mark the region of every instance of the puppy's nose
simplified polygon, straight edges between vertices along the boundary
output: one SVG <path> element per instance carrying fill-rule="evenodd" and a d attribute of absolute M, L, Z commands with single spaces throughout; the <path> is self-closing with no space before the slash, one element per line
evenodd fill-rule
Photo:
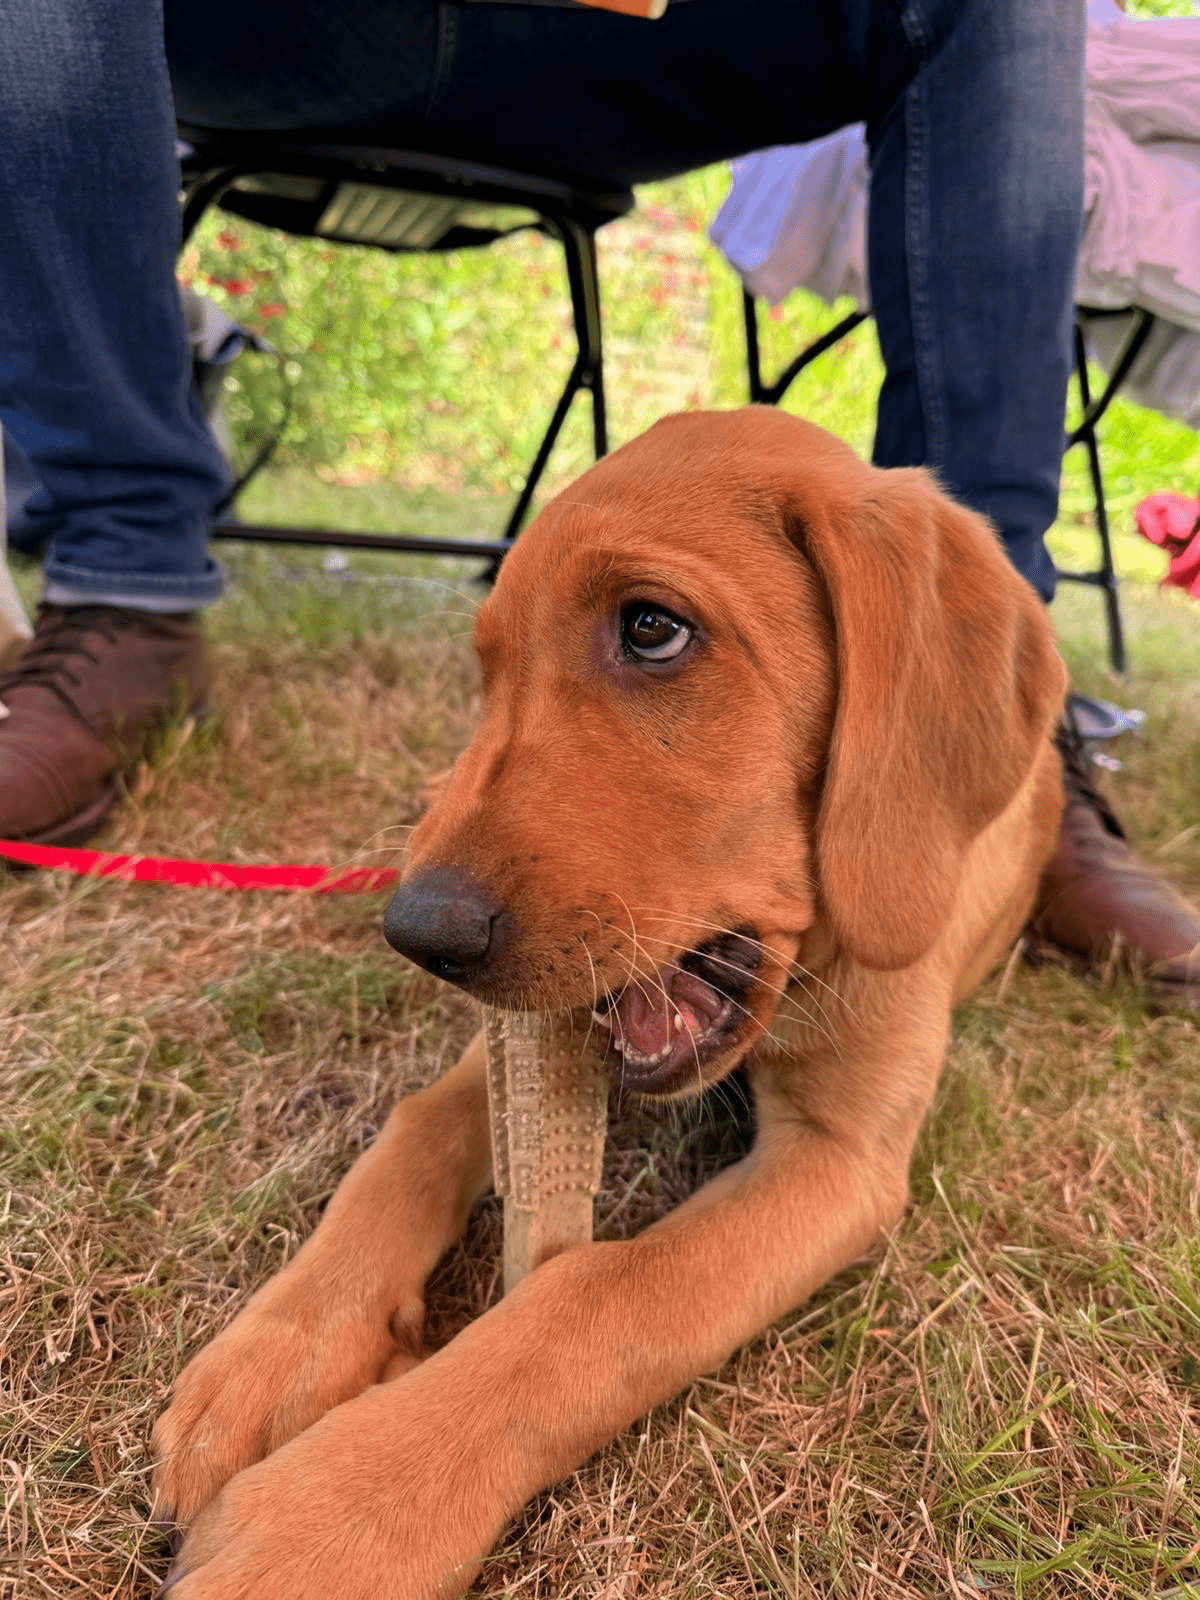
<path fill-rule="evenodd" d="M 453 983 L 467 985 L 497 953 L 508 918 L 505 907 L 489 890 L 458 868 L 442 865 L 422 869 L 398 888 L 386 909 L 383 926 L 386 939 L 396 950 L 435 975 Z"/>

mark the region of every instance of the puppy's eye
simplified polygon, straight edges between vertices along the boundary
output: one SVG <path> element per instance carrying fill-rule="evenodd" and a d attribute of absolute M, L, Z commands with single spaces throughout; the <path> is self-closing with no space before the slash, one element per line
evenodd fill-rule
<path fill-rule="evenodd" d="M 622 647 L 626 653 L 640 660 L 654 662 L 673 660 L 685 650 L 693 635 L 691 626 L 660 606 L 647 601 L 633 601 L 623 606 L 620 615 L 620 633 Z"/>

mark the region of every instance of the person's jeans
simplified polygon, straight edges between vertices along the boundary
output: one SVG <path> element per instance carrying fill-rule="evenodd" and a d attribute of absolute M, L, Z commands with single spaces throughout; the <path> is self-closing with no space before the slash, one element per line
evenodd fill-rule
<path fill-rule="evenodd" d="M 42 487 L 30 509 L 47 534 L 46 578 L 51 599 L 114 599 L 179 609 L 211 599 L 221 591 L 220 571 L 205 551 L 211 510 L 225 483 L 224 465 L 191 393 L 183 315 L 173 280 L 179 225 L 172 108 L 158 0 L 0 0 L 4 36 L 0 48 L 0 423 L 13 434 Z"/>
<path fill-rule="evenodd" d="M 173 608 L 212 600 L 221 578 L 206 549 L 207 522 L 224 485 L 223 466 L 188 393 L 186 348 L 171 267 L 178 236 L 169 70 L 181 119 L 217 127 L 355 129 L 398 144 L 604 184 L 637 184 L 769 145 L 802 142 L 849 122 L 866 121 L 872 162 L 869 250 L 872 295 L 887 375 L 880 399 L 875 458 L 882 465 L 930 464 L 948 489 L 995 521 L 1019 570 L 1049 599 L 1054 575 L 1041 538 L 1056 514 L 1075 258 L 1082 217 L 1083 7 L 1013 0 L 677 0 L 652 24 L 584 8 L 480 0 L 167 0 L 165 27 L 153 0 L 0 0 L 8 21 L 0 57 L 0 418 L 29 457 L 43 489 L 31 509 L 47 535 L 47 596 L 64 603 L 92 598 Z"/>

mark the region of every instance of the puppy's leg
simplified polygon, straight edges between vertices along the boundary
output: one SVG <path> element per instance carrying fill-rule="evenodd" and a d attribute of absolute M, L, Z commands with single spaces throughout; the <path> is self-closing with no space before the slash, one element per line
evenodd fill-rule
<path fill-rule="evenodd" d="M 886 1053 L 873 1080 L 874 1096 L 832 1122 L 780 1100 L 747 1160 L 723 1173 L 670 1216 L 632 1241 L 589 1244 L 549 1260 L 433 1357 L 397 1382 L 365 1391 L 231 1483 L 199 1519 L 181 1551 L 171 1600 L 287 1595 L 290 1600 L 428 1600 L 461 1592 L 506 1522 L 534 1492 L 562 1477 L 621 1429 L 727 1355 L 861 1252 L 898 1216 L 906 1193 L 906 1163 L 937 1061 L 916 1075 Z M 899 1109 L 886 1077 L 903 1077 L 906 1105 Z M 914 1076 L 925 1077 L 925 1094 L 914 1093 Z"/>
<path fill-rule="evenodd" d="M 483 1038 L 480 1034 L 449 1074 L 397 1105 L 373 1146 L 356 1162 L 331 1199 L 319 1226 L 290 1263 L 254 1295 L 228 1328 L 186 1366 L 176 1385 L 172 1403 L 155 1427 L 155 1507 L 163 1519 L 187 1524 L 232 1475 L 269 1453 L 328 1411 L 386 1375 L 392 1377 L 421 1360 L 425 1281 L 436 1261 L 462 1231 L 472 1205 L 490 1184 L 491 1163 Z"/>

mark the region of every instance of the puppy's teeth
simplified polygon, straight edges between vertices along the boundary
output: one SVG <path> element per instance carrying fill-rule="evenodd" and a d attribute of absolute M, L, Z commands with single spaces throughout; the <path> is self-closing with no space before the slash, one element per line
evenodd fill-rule
<path fill-rule="evenodd" d="M 598 1024 L 611 1030 L 613 1026 L 612 1020 L 609 1015 L 602 1013 L 598 1010 L 593 1010 L 591 1014 L 593 1020 Z"/>
<path fill-rule="evenodd" d="M 682 1015 L 676 1010 L 673 1017 L 673 1027 L 675 1031 L 679 1031 L 683 1025 Z"/>

